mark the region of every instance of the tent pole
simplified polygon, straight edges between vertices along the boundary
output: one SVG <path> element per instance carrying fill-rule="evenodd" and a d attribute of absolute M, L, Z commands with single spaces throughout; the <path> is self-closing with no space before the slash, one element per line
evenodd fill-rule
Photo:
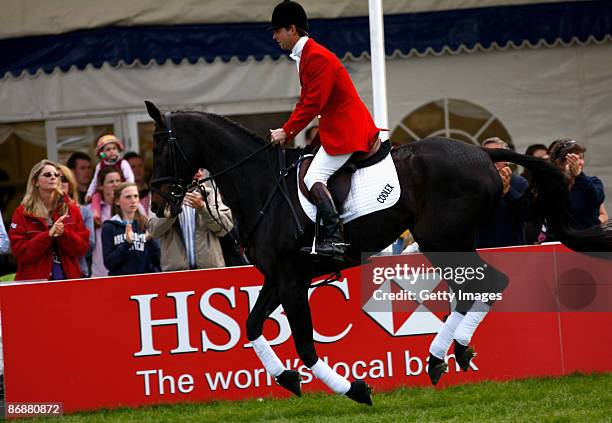
<path fill-rule="evenodd" d="M 384 30 L 382 0 L 369 0 L 369 19 L 370 33 L 371 55 L 372 81 L 374 116 L 375 123 L 378 127 L 388 129 L 387 95 L 386 82 L 385 59 Z M 388 133 L 380 133 L 383 140 L 388 137 Z"/>

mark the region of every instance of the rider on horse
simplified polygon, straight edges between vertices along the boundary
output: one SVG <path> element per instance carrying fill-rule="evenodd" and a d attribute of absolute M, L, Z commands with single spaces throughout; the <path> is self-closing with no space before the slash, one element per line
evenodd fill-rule
<path fill-rule="evenodd" d="M 278 42 L 283 50 L 291 51 L 290 57 L 296 61 L 301 85 L 300 98 L 288 121 L 281 128 L 270 130 L 272 142 L 283 144 L 292 139 L 312 121 L 315 117 L 319 117 L 319 137 L 321 146 L 315 156 L 303 180 L 317 208 L 317 213 L 324 227 L 324 236 L 322 241 L 318 241 L 315 248 L 317 253 L 325 256 L 342 257 L 345 253 L 341 224 L 338 212 L 327 186 L 328 179 L 356 152 L 368 152 L 378 137 L 379 130 L 375 125 L 369 112 L 357 93 L 348 73 L 334 54 L 308 36 L 308 22 L 306 13 L 301 5 L 294 1 L 284 1 L 276 6 L 273 12 L 270 29 L 274 31 L 273 39 Z"/>

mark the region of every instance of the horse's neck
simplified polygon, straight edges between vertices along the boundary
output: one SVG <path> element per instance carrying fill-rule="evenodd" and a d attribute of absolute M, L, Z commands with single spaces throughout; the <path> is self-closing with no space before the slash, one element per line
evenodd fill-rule
<path fill-rule="evenodd" d="M 243 231 L 249 231 L 257 218 L 257 212 L 262 206 L 265 198 L 275 185 L 274 174 L 277 161 L 273 159 L 270 149 L 266 149 L 252 156 L 236 168 L 223 173 L 232 166 L 258 150 L 263 146 L 254 139 L 249 139 L 250 135 L 237 128 L 233 128 L 228 121 L 227 128 L 214 131 L 208 130 L 209 137 L 205 140 L 201 140 L 200 150 L 204 155 L 211 154 L 212 160 L 204 160 L 207 164 L 211 175 L 221 174 L 215 180 L 219 187 L 225 203 L 230 207 L 235 218 L 239 221 Z M 209 149 L 215 150 L 207 153 Z"/>

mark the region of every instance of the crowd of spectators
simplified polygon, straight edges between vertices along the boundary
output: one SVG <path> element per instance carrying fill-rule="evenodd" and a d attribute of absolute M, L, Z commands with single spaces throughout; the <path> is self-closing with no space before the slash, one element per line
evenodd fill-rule
<path fill-rule="evenodd" d="M 475 238 L 475 248 L 490 248 L 525 245 L 536 245 L 545 242 L 555 241 L 554 234 L 549 233 L 543 222 L 534 219 L 531 207 L 532 201 L 529 185 L 532 177 L 526 168 L 521 175 L 513 171 L 507 162 L 497 162 L 495 166 L 499 173 L 502 184 L 502 197 L 494 210 L 480 225 Z M 575 229 L 584 229 L 609 222 L 604 203 L 605 198 L 603 182 L 597 177 L 585 175 L 584 169 L 586 148 L 573 139 L 565 138 L 554 141 L 548 146 L 541 144 L 534 144 L 527 147 L 524 154 L 549 161 L 560 169 L 568 182 L 570 200 L 571 226 Z M 419 251 L 418 244 L 406 232 L 393 246 L 393 253 L 405 252 L 410 253 Z M 508 144 L 500 138 L 494 137 L 485 140 L 480 144 L 484 148 L 509 148 Z"/>
<path fill-rule="evenodd" d="M 229 207 L 224 204 L 221 193 L 208 181 L 197 190 L 185 194 L 182 213 L 175 217 L 160 218 L 149 212 L 150 203 L 149 182 L 142 158 L 135 152 L 123 154 L 122 141 L 111 134 L 99 138 L 96 149 L 100 160 L 94 167 L 91 157 L 81 152 L 72 153 L 65 166 L 44 159 L 31 169 L 24 198 L 13 214 L 8 234 L 0 216 L 0 254 L 6 254 L 11 250 L 17 261 L 16 280 L 53 280 L 220 267 L 249 264 L 232 239 L 237 227 Z M 495 163 L 502 182 L 502 197 L 496 208 L 485 221 L 481 222 L 475 241 L 476 248 L 539 244 L 554 239 L 545 226 L 532 218 L 529 185 L 531 175 L 526 170 L 520 175 L 514 172 L 507 162 Z M 607 223 L 608 217 L 604 204 L 604 188 L 601 179 L 584 173 L 585 147 L 572 139 L 559 139 L 549 145 L 535 144 L 528 147 L 525 154 L 550 161 L 563 172 L 568 182 L 571 211 L 574 229 L 583 229 Z M 483 148 L 508 148 L 508 144 L 500 138 L 489 138 L 482 143 Z M 412 241 L 408 232 L 393 246 L 396 253 Z M 200 168 L 194 176 L 194 180 L 203 179 L 208 173 Z M 419 251 L 415 242 L 409 247 L 409 251 Z M 206 208 L 206 202 L 216 206 Z"/>
<path fill-rule="evenodd" d="M 135 152 L 123 154 L 123 142 L 113 134 L 101 136 L 96 145 L 97 164 L 84 152 L 74 152 L 65 165 L 46 160 L 37 163 L 31 170 L 24 198 L 13 214 L 8 234 L 0 216 L 0 255 L 12 252 L 17 263 L 16 280 L 54 280 L 148 273 L 170 270 L 200 269 L 247 263 L 243 255 L 229 264 L 223 256 L 235 256 L 235 250 L 224 251 L 221 240 L 228 237 L 234 226 L 232 212 L 223 202 L 220 192 L 208 181 L 201 190 L 185 194 L 183 213 L 174 218 L 159 218 L 149 214 L 150 203 L 149 180 L 142 158 Z M 200 168 L 193 179 L 202 179 L 206 171 Z M 203 195 L 215 206 L 212 210 L 205 206 Z"/>

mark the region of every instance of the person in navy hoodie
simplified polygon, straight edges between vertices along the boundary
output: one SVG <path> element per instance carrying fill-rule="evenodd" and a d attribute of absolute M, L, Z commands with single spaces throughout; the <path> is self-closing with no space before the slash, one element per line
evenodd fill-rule
<path fill-rule="evenodd" d="M 160 250 L 158 245 L 150 236 L 147 230 L 147 222 L 144 216 L 138 211 L 139 197 L 137 185 L 133 183 L 123 183 L 115 189 L 113 210 L 114 214 L 112 218 L 104 222 L 102 229 L 102 241 L 104 264 L 109 272 L 109 276 L 158 272 L 160 270 Z"/>

